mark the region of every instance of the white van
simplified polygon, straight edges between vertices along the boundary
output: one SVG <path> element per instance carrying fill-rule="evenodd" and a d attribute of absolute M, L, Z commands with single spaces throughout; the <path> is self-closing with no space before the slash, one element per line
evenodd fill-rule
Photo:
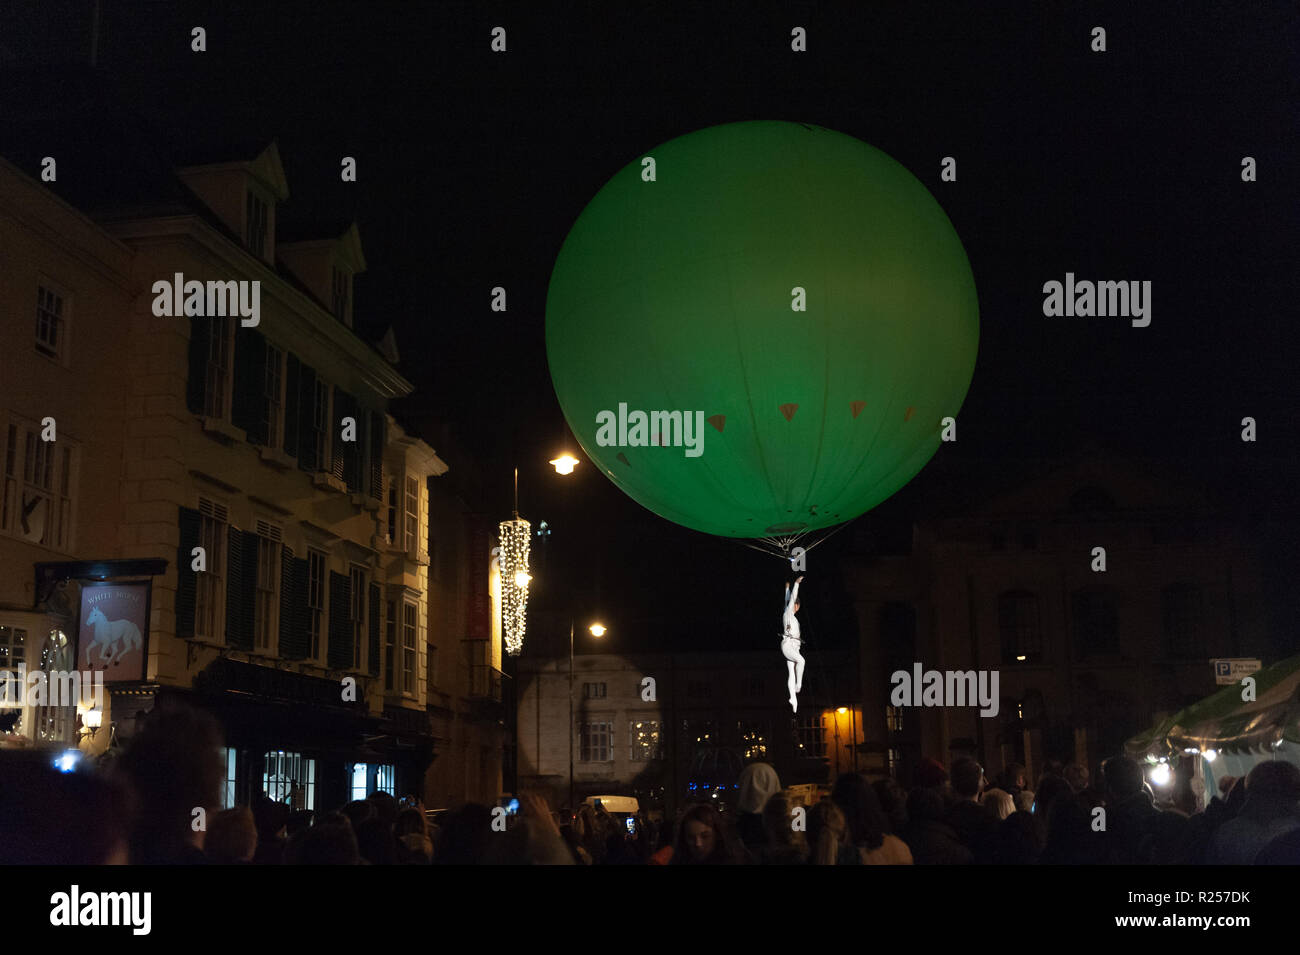
<path fill-rule="evenodd" d="M 636 797 L 612 795 L 604 796 L 589 796 L 584 800 L 584 804 L 594 807 L 598 800 L 603 808 L 612 815 L 627 816 L 639 813 L 639 803 Z"/>

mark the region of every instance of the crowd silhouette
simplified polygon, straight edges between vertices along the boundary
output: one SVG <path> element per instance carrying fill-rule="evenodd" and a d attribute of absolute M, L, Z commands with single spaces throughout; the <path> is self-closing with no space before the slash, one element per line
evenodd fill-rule
<path fill-rule="evenodd" d="M 379 791 L 325 813 L 299 810 L 261 795 L 249 806 L 208 812 L 224 783 L 220 729 L 209 714 L 177 705 L 151 718 L 110 766 L 92 771 L 60 772 L 47 759 L 5 752 L 0 793 L 0 861 L 8 864 L 439 865 L 519 864 L 638 865 L 1235 865 L 1300 863 L 1300 767 L 1282 760 L 1260 761 L 1243 779 L 1227 777 L 1202 811 L 1158 805 L 1138 762 L 1124 755 L 1110 758 L 1096 781 L 1083 766 L 1049 764 L 1031 791 L 1023 766 L 1011 765 L 992 786 L 977 760 L 959 755 L 947 767 L 930 758 L 915 769 L 910 792 L 896 781 L 849 773 L 836 778 L 829 797 L 809 806 L 795 804 L 771 765 L 756 762 L 743 769 L 734 806 L 723 811 L 709 803 L 686 806 L 673 819 L 613 814 L 597 803 L 554 812 L 540 794 L 522 794 L 519 813 L 507 817 L 485 805 L 468 803 L 431 821 L 423 806 Z"/>

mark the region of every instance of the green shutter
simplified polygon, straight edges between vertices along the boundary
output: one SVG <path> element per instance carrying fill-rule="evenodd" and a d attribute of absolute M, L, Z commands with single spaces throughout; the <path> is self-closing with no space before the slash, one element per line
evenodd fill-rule
<path fill-rule="evenodd" d="M 286 454 L 297 457 L 298 452 L 300 425 L 300 393 L 301 363 L 293 353 L 287 353 L 285 363 L 285 397 L 284 420 L 284 438 L 283 449 Z"/>
<path fill-rule="evenodd" d="M 207 371 L 210 344 L 211 326 L 211 319 L 205 316 L 190 316 L 190 329 L 188 375 L 186 393 L 187 406 L 190 412 L 201 416 L 204 412 Z"/>
<path fill-rule="evenodd" d="M 266 425 L 265 381 L 267 353 L 263 336 L 257 330 L 238 326 L 235 330 L 234 367 L 234 380 L 232 398 L 232 424 L 245 431 L 250 442 L 256 444 L 266 444 Z"/>
<path fill-rule="evenodd" d="M 258 539 L 256 535 L 230 528 L 229 532 L 226 613 L 226 644 L 232 648 L 248 650 L 253 649 L 254 623 L 254 612 L 257 576 L 257 547 Z"/>
<path fill-rule="evenodd" d="M 385 443 L 385 417 L 383 411 L 371 411 L 370 415 L 369 444 L 369 459 L 368 490 L 371 497 L 383 502 L 383 459 Z"/>
<path fill-rule="evenodd" d="M 299 393 L 299 427 L 298 431 L 299 445 L 298 459 L 300 468 L 307 471 L 315 471 L 318 440 L 313 421 L 315 402 L 316 375 L 314 369 L 302 363 L 300 370 Z"/>
<path fill-rule="evenodd" d="M 341 476 L 350 493 L 361 493 L 364 468 L 364 457 L 367 447 L 368 416 L 360 407 L 355 397 L 340 389 L 336 389 L 334 414 L 338 429 L 336 461 L 340 456 L 344 464 Z M 354 440 L 350 442 L 342 441 L 342 430 L 341 422 L 344 417 L 353 417 L 355 424 Z"/>
<path fill-rule="evenodd" d="M 175 601 L 175 632 L 178 637 L 193 637 L 196 602 L 197 573 L 192 570 L 192 550 L 200 544 L 201 515 L 197 510 L 179 507 L 180 542 L 177 551 L 177 589 Z"/>
<path fill-rule="evenodd" d="M 341 438 L 342 430 L 339 422 L 343 416 L 351 413 L 348 407 L 351 400 L 349 395 L 337 387 L 334 388 L 333 419 L 327 424 L 331 435 L 331 474 L 342 481 L 346 479 L 346 458 L 356 443 L 344 443 Z"/>
<path fill-rule="evenodd" d="M 350 618 L 351 606 L 351 585 L 349 576 L 330 571 L 329 578 L 328 639 L 327 662 L 329 667 L 337 669 L 350 669 L 352 665 L 352 630 Z"/>
<path fill-rule="evenodd" d="M 308 560 L 294 558 L 287 548 L 282 561 L 282 581 L 280 635 L 280 657 L 291 660 L 303 660 L 309 655 L 309 624 L 307 602 Z"/>
<path fill-rule="evenodd" d="M 379 585 L 372 583 L 369 587 L 369 674 L 376 677 L 380 675 L 381 633 L 381 591 Z"/>

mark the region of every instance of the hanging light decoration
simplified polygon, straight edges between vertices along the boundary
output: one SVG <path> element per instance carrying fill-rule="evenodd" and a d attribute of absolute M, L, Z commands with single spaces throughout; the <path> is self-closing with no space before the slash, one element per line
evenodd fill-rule
<path fill-rule="evenodd" d="M 531 579 L 528 572 L 529 547 L 531 534 L 529 522 L 516 515 L 513 520 L 501 522 L 499 526 L 503 629 L 506 650 L 509 655 L 516 656 L 521 652 L 525 633 L 528 584 Z"/>

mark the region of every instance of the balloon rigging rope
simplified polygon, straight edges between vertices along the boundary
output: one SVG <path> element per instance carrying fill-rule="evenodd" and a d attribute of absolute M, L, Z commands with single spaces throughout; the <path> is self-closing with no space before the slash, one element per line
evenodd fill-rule
<path fill-rule="evenodd" d="M 809 535 L 816 532 L 807 531 L 794 535 L 778 537 L 769 537 L 750 539 L 738 538 L 739 542 L 746 546 L 766 554 L 789 560 L 789 553 L 792 546 L 807 539 Z M 822 536 L 805 545 L 805 551 L 809 551 L 825 541 L 838 532 L 850 522 L 846 522 L 836 526 Z"/>

